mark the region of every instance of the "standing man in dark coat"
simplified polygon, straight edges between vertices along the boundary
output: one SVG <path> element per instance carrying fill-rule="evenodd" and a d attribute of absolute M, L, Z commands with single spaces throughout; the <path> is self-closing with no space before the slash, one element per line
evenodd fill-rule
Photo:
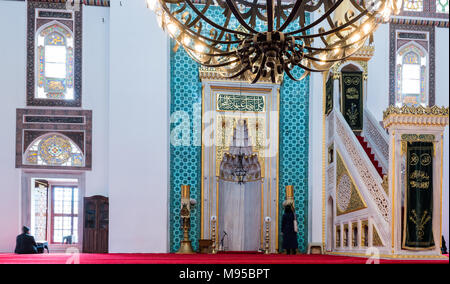
<path fill-rule="evenodd" d="M 297 234 L 295 230 L 294 222 L 296 219 L 295 214 L 293 210 L 291 205 L 287 205 L 286 207 L 285 205 L 285 211 L 282 218 L 282 225 L 281 229 L 283 234 L 283 244 L 282 248 L 286 250 L 286 252 L 288 255 L 292 254 L 296 254 L 296 251 L 298 247 Z"/>
<path fill-rule="evenodd" d="M 24 226 L 22 229 L 22 234 L 17 236 L 16 240 L 16 244 L 15 253 L 18 254 L 36 254 L 38 253 L 37 249 L 37 245 L 35 241 L 34 237 L 29 234 L 30 229 L 28 227 Z"/>

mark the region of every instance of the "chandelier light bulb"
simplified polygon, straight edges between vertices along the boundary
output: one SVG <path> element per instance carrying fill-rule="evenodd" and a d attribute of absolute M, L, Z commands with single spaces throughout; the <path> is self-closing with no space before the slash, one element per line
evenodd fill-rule
<path fill-rule="evenodd" d="M 171 36 L 175 36 L 178 30 L 177 25 L 170 22 L 166 25 L 169 35 L 170 34 Z"/>
<path fill-rule="evenodd" d="M 183 44 L 187 46 L 190 46 L 191 44 L 192 39 L 188 36 L 186 36 L 188 35 L 184 36 L 183 40 Z"/>
<path fill-rule="evenodd" d="M 359 33 L 355 33 L 352 37 L 351 35 L 350 42 L 351 43 L 353 44 L 358 42 L 361 38 L 360 34 Z"/>
<path fill-rule="evenodd" d="M 365 23 L 362 28 L 363 29 L 363 33 L 366 35 L 369 34 L 370 30 L 371 32 L 371 28 L 372 28 L 370 23 Z"/>
<path fill-rule="evenodd" d="M 159 2 L 158 0 L 147 0 L 147 6 L 150 10 L 155 11 L 156 11 L 158 6 Z"/>
<path fill-rule="evenodd" d="M 381 15 L 384 21 L 387 22 L 389 19 L 391 15 L 391 9 L 390 9 L 387 7 L 385 7 L 381 13 Z"/>
<path fill-rule="evenodd" d="M 196 52 L 201 53 L 205 52 L 205 48 L 206 49 L 204 45 L 200 43 L 197 43 L 195 46 L 195 48 Z"/>
<path fill-rule="evenodd" d="M 325 59 L 326 61 L 326 55 L 325 53 L 321 53 L 319 56 L 320 61 L 317 63 L 320 65 L 324 65 L 326 64 Z"/>
<path fill-rule="evenodd" d="M 334 55 L 336 55 L 340 52 L 340 48 L 338 47 L 334 48 L 333 51 Z"/>

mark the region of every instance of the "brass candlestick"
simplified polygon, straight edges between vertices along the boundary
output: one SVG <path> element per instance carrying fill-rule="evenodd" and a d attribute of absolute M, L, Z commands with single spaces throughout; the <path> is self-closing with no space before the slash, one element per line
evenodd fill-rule
<path fill-rule="evenodd" d="M 270 254 L 270 224 L 271 220 L 270 217 L 266 217 L 265 220 L 266 225 L 265 242 L 265 247 L 264 254 Z"/>
<path fill-rule="evenodd" d="M 183 235 L 183 239 L 180 243 L 180 247 L 177 253 L 180 254 L 193 254 L 194 252 L 192 248 L 191 242 L 189 238 L 190 224 L 190 185 L 181 185 L 181 211 L 180 213 L 182 221 Z"/>
<path fill-rule="evenodd" d="M 284 206 L 291 205 L 294 210 L 294 202 L 295 204 L 294 195 L 294 186 L 290 185 L 289 185 L 285 187 L 286 193 L 286 198 L 284 204 Z"/>
<path fill-rule="evenodd" d="M 211 218 L 211 229 L 212 247 L 212 254 L 216 254 L 217 252 L 216 235 L 216 218 L 217 217 L 213 216 Z"/>

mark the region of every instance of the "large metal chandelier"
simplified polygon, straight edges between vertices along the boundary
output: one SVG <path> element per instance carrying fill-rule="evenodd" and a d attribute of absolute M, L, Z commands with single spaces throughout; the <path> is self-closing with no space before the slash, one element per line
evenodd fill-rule
<path fill-rule="evenodd" d="M 148 7 L 155 11 L 160 25 L 199 64 L 221 71 L 226 78 L 244 77 L 254 84 L 264 77 L 274 83 L 285 73 L 293 80 L 301 80 L 311 72 L 326 72 L 334 63 L 345 60 L 359 50 L 381 21 L 387 21 L 391 14 L 400 12 L 402 0 L 231 0 L 204 0 L 202 5 L 195 5 L 193 0 L 147 0 Z M 211 18 L 212 9 L 221 9 L 222 19 Z M 318 11 L 319 16 L 307 24 L 307 13 Z M 294 76 L 296 67 L 307 71 L 298 77 Z"/>

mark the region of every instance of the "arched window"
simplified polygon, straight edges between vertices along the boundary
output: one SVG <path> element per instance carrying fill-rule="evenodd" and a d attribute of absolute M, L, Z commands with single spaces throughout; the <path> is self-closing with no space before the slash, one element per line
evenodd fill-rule
<path fill-rule="evenodd" d="M 405 105 L 416 106 L 420 105 L 424 106 L 428 106 L 427 75 L 427 53 L 414 44 L 410 44 L 398 50 L 396 61 L 396 105 L 399 106 Z"/>
<path fill-rule="evenodd" d="M 26 165 L 51 166 L 83 167 L 84 167 L 84 155 L 77 145 L 71 139 L 59 134 L 51 134 L 37 139 L 30 145 L 25 154 L 23 163 Z"/>
<path fill-rule="evenodd" d="M 68 29 L 59 24 L 55 23 L 44 27 L 37 32 L 36 37 L 36 42 L 37 48 L 36 53 L 37 81 L 35 98 L 42 99 L 74 100 L 74 42 L 72 34 Z"/>

